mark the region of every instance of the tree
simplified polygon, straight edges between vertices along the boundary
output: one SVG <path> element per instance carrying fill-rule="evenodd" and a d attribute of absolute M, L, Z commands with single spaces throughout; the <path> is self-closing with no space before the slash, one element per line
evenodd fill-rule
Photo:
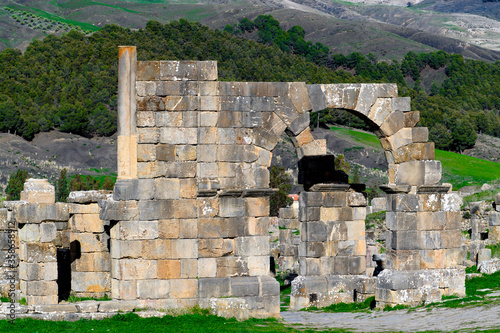
<path fill-rule="evenodd" d="M 102 185 L 102 189 L 105 190 L 113 190 L 115 182 L 109 177 L 105 177 L 104 181 Z"/>
<path fill-rule="evenodd" d="M 477 135 L 475 131 L 471 122 L 465 119 L 459 119 L 456 124 L 452 132 L 453 144 L 455 150 L 461 153 L 465 149 L 473 147 L 477 138 Z"/>
<path fill-rule="evenodd" d="M 69 194 L 68 182 L 67 179 L 67 169 L 63 168 L 65 169 L 61 169 L 60 176 L 56 185 L 56 201 L 59 202 L 66 202 L 66 200 Z"/>
<path fill-rule="evenodd" d="M 279 191 L 270 196 L 270 216 L 278 216 L 279 210 L 281 208 L 286 207 L 294 201 L 288 197 L 289 192 L 290 193 L 292 185 L 292 180 L 286 173 L 284 168 L 273 165 L 270 171 L 270 188 L 277 188 Z"/>
<path fill-rule="evenodd" d="M 434 142 L 437 149 L 446 150 L 450 150 L 453 140 L 452 136 L 450 132 L 443 124 L 440 123 L 435 125 L 430 129 L 429 133 L 429 137 L 430 141 Z"/>
<path fill-rule="evenodd" d="M 5 191 L 7 195 L 7 200 L 11 200 L 13 201 L 20 200 L 20 194 L 24 188 L 24 184 L 28 176 L 28 172 L 26 170 L 18 169 L 17 171 L 12 173 L 10 176 L 7 187 L 6 187 Z"/>

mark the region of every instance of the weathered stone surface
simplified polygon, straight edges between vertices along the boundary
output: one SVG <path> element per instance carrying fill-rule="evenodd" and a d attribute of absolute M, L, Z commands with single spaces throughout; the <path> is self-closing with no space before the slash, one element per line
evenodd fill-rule
<path fill-rule="evenodd" d="M 19 256 L 21 260 L 30 263 L 42 263 L 53 262 L 57 261 L 56 247 L 51 243 L 21 243 L 19 246 Z"/>
<path fill-rule="evenodd" d="M 53 185 L 49 184 L 48 180 L 44 179 L 35 179 L 31 178 L 27 179 L 24 185 L 24 188 L 20 195 L 22 201 L 26 201 L 30 204 L 55 204 L 55 189 Z"/>
<path fill-rule="evenodd" d="M 128 220 L 132 220 L 137 219 L 139 215 L 138 202 L 136 201 L 113 201 L 109 200 L 103 202 L 101 210 L 100 215 L 101 220 L 111 221 Z"/>
<path fill-rule="evenodd" d="M 412 161 L 410 162 L 401 163 L 398 168 L 395 177 L 395 183 L 398 185 L 433 185 L 438 184 L 441 178 L 441 165 L 440 161 Z"/>
<path fill-rule="evenodd" d="M 91 190 L 89 191 L 74 191 L 70 192 L 66 202 L 71 203 L 78 203 L 82 204 L 97 203 L 102 200 L 106 200 L 112 193 L 112 191 L 100 190 Z M 79 212 L 74 212 L 77 213 Z"/>
<path fill-rule="evenodd" d="M 67 221 L 69 218 L 69 206 L 65 203 L 58 203 L 54 204 L 28 204 L 16 205 L 13 211 L 14 217 L 17 223 L 39 223 L 43 221 Z"/>

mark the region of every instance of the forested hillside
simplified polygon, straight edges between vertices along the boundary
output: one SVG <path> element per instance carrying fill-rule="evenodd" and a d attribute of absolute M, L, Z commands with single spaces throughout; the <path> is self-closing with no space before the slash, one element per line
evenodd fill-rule
<path fill-rule="evenodd" d="M 376 82 L 397 82 L 401 95 L 413 97 L 413 108 L 422 112 L 421 125 L 431 127 L 431 138 L 440 148 L 461 150 L 474 143 L 476 131 L 500 136 L 500 62 L 492 63 L 464 60 L 462 56 L 439 52 L 428 54 L 409 53 L 401 62 L 378 62 L 374 56 L 355 53 L 346 56 L 330 54 L 328 48 L 318 43 L 305 42 L 303 29 L 297 26 L 283 32 L 279 23 L 271 17 L 262 17 L 254 22 L 247 20 L 221 31 L 181 19 L 164 25 L 151 20 L 144 29 L 134 31 L 113 25 L 87 36 L 74 31 L 60 37 L 50 36 L 41 41 L 32 42 L 24 54 L 11 48 L 0 53 L 0 131 L 15 133 L 30 140 L 37 132 L 53 129 L 89 136 L 97 135 L 108 136 L 116 132 L 117 45 L 137 45 L 139 60 L 218 60 L 219 80 L 264 81 L 304 81 L 309 83 Z M 442 84 L 438 82 L 432 86 L 430 96 L 421 88 L 420 77 L 422 71 L 430 68 L 435 70 L 444 69 L 446 77 Z M 353 119 L 324 111 L 319 120 L 353 123 Z M 257 33 L 263 44 L 240 37 Z"/>

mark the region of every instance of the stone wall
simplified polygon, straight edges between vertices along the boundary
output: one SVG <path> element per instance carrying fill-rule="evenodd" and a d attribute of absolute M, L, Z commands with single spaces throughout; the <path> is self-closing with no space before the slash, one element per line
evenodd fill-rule
<path fill-rule="evenodd" d="M 291 207 L 283 208 L 279 210 L 279 253 L 278 263 L 279 271 L 284 274 L 292 273 L 299 274 L 299 255 L 300 233 L 300 222 L 298 216 L 298 205 L 292 205 Z"/>

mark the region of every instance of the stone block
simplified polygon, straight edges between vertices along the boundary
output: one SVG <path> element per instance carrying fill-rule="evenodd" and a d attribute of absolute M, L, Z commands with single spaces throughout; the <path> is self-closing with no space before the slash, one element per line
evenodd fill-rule
<path fill-rule="evenodd" d="M 309 112 L 305 112 L 295 119 L 287 128 L 294 136 L 298 136 L 302 133 L 309 128 L 310 120 L 310 116 Z M 303 141 L 304 137 L 303 139 L 302 136 L 300 141 Z M 299 143 L 299 139 L 297 139 L 297 143 Z M 298 144 L 299 147 L 303 145 L 299 144 Z"/>
<path fill-rule="evenodd" d="M 393 111 L 392 106 L 392 102 L 391 104 L 392 99 L 386 98 L 377 98 L 375 102 L 371 107 L 369 114 L 367 115 L 369 119 L 379 126 L 381 126 Z"/>
<path fill-rule="evenodd" d="M 40 242 L 51 242 L 56 238 L 57 234 L 57 228 L 55 223 L 51 222 L 45 222 L 40 224 Z"/>
<path fill-rule="evenodd" d="M 77 292 L 100 293 L 109 292 L 111 289 L 111 277 L 109 272 L 72 272 L 71 277 L 71 285 L 72 291 Z"/>
<path fill-rule="evenodd" d="M 131 259 L 122 259 L 118 261 L 119 276 L 114 275 L 112 276 L 122 280 L 133 280 L 154 279 L 158 278 L 158 260 Z"/>
<path fill-rule="evenodd" d="M 328 229 L 327 224 L 321 221 L 315 221 L 307 224 L 307 231 L 306 236 L 308 241 L 315 242 L 319 242 L 326 241 L 329 235 L 327 232 Z"/>
<path fill-rule="evenodd" d="M 261 236 L 268 235 L 269 230 L 270 220 L 268 217 L 254 218 L 256 217 L 249 217 L 250 218 L 246 219 L 246 223 L 247 227 L 245 229 L 248 235 L 251 236 Z M 242 222 L 245 223 L 245 221 Z"/>
<path fill-rule="evenodd" d="M 246 261 L 242 261 L 240 258 L 234 257 L 224 257 L 222 258 L 217 258 L 217 277 L 241 276 L 244 276 L 249 274 L 248 266 Z"/>
<path fill-rule="evenodd" d="M 72 232 L 90 232 L 88 233 L 96 232 L 94 233 L 104 232 L 104 225 L 103 221 L 99 218 L 99 214 L 75 214 L 70 218 L 69 223 Z M 55 239 L 55 234 L 54 237 Z"/>
<path fill-rule="evenodd" d="M 397 98 L 392 98 L 391 103 L 392 101 L 392 109 L 395 111 L 401 111 L 406 112 L 411 111 L 411 98 L 409 97 L 395 97 Z"/>
<path fill-rule="evenodd" d="M 219 215 L 222 217 L 241 217 L 246 216 L 247 212 L 247 204 L 245 199 L 241 198 L 225 197 L 221 197 L 219 200 Z"/>
<path fill-rule="evenodd" d="M 160 220 L 158 221 L 158 225 L 159 237 L 163 239 L 169 239 L 173 238 L 174 239 L 179 238 L 180 233 L 180 229 L 179 220 L 177 219 L 169 219 L 165 220 Z"/>
<path fill-rule="evenodd" d="M 172 298 L 176 298 L 180 299 L 187 298 L 196 298 L 198 295 L 198 280 L 194 279 L 173 279 L 175 280 L 170 280 L 170 284 L 171 290 L 170 294 Z"/>
<path fill-rule="evenodd" d="M 454 230 L 443 230 L 441 233 L 441 246 L 445 249 L 459 248 L 461 245 L 461 233 L 460 229 L 456 229 Z"/>
<path fill-rule="evenodd" d="M 438 269 L 445 268 L 446 264 L 446 249 L 435 249 L 433 250 L 425 250 L 421 252 L 421 260 L 420 269 Z"/>
<path fill-rule="evenodd" d="M 184 179 L 180 179 L 179 185 L 180 187 L 179 191 L 180 197 L 181 198 L 189 199 L 193 199 L 196 198 L 196 193 L 197 189 L 196 184 L 196 179 L 192 178 L 186 178 Z"/>
<path fill-rule="evenodd" d="M 180 276 L 182 279 L 191 278 L 197 278 L 198 276 L 198 263 L 197 265 L 198 260 L 196 259 L 182 259 L 180 260 L 181 266 L 181 271 Z"/>
<path fill-rule="evenodd" d="M 351 275 L 358 275 L 363 274 L 366 268 L 366 258 L 363 256 L 359 256 L 355 257 L 349 257 L 348 262 L 348 273 Z"/>
<path fill-rule="evenodd" d="M 221 218 L 209 218 L 205 219 L 199 219 L 198 226 L 198 238 L 218 238 L 227 237 L 227 230 L 224 228 L 225 226 L 224 220 Z"/>
<path fill-rule="evenodd" d="M 137 219 L 139 214 L 138 205 L 138 201 L 104 201 L 101 209 L 100 216 L 101 220 L 108 221 L 112 220 L 116 221 L 131 220 Z"/>
<path fill-rule="evenodd" d="M 298 158 L 300 159 L 304 157 L 305 156 L 317 156 L 326 155 L 327 153 L 326 144 L 326 140 L 322 139 L 317 139 L 315 140 L 302 146 L 298 149 Z"/>
<path fill-rule="evenodd" d="M 158 278 L 163 279 L 179 279 L 181 270 L 180 260 L 158 260 Z"/>
<path fill-rule="evenodd" d="M 403 112 L 395 111 L 393 111 L 393 112 L 389 114 L 380 127 L 379 131 L 381 135 L 387 137 L 392 135 L 396 133 L 404 127 L 404 123 L 405 117 Z"/>
<path fill-rule="evenodd" d="M 121 221 L 119 224 L 119 235 L 120 239 L 125 240 L 140 240 L 153 239 L 158 238 L 159 234 L 158 229 L 158 221 Z"/>
<path fill-rule="evenodd" d="M 196 176 L 196 162 L 192 161 L 188 161 L 184 162 L 172 162 L 164 164 L 164 171 L 162 175 L 168 178 L 191 178 Z"/>
<path fill-rule="evenodd" d="M 154 194 L 155 192 L 154 199 L 180 199 L 180 180 L 173 178 L 155 178 L 154 181 Z"/>
<path fill-rule="evenodd" d="M 142 240 L 142 259 L 165 259 L 170 258 L 171 254 L 171 239 L 156 239 L 152 240 Z"/>
<path fill-rule="evenodd" d="M 441 210 L 441 197 L 439 193 L 436 193 L 432 194 L 419 194 L 419 211 L 429 211 L 436 212 Z"/>
<path fill-rule="evenodd" d="M 188 128 L 182 127 L 184 128 L 168 127 L 162 127 L 160 130 L 160 143 L 168 144 L 187 145 L 193 145 L 197 144 L 198 132 L 197 128 Z"/>
<path fill-rule="evenodd" d="M 20 284 L 24 284 L 25 290 L 21 285 L 21 289 L 24 295 L 31 296 L 46 296 L 57 295 L 58 291 L 57 282 L 55 281 L 27 281 Z"/>
<path fill-rule="evenodd" d="M 312 111 L 314 112 L 323 110 L 327 108 L 326 99 L 325 93 L 323 92 L 321 84 L 308 84 L 307 87 L 309 94 L 311 103 Z"/>
<path fill-rule="evenodd" d="M 489 223 L 489 226 L 500 226 L 500 212 L 491 211 L 490 210 L 488 219 Z"/>
<path fill-rule="evenodd" d="M 458 193 L 446 193 L 441 196 L 441 207 L 443 211 L 450 212 L 459 212 L 461 209 L 462 201 L 463 203 L 462 199 Z"/>
<path fill-rule="evenodd" d="M 145 299 L 163 299 L 169 297 L 170 288 L 170 284 L 168 280 L 137 280 L 137 294 L 138 298 Z"/>
<path fill-rule="evenodd" d="M 72 204 L 68 204 L 69 210 L 70 215 L 75 214 L 99 214 L 100 210 L 100 209 L 97 203 L 86 204 L 82 204 L 74 203 Z"/>
<path fill-rule="evenodd" d="M 137 128 L 137 142 L 141 144 L 154 144 L 158 143 L 160 133 L 158 128 Z"/>
<path fill-rule="evenodd" d="M 309 127 L 306 127 L 300 134 L 291 137 L 292 142 L 296 148 L 301 147 L 310 143 L 314 141 L 314 138 Z"/>
<path fill-rule="evenodd" d="M 350 240 L 364 240 L 365 238 L 365 224 L 364 220 L 359 220 L 357 221 L 350 221 L 345 223 L 345 224 L 347 228 L 347 239 Z"/>
<path fill-rule="evenodd" d="M 25 225 L 20 225 L 18 236 L 19 236 L 19 240 L 23 242 L 36 242 L 40 241 L 40 225 L 38 224 L 23 224 Z"/>
<path fill-rule="evenodd" d="M 269 197 L 258 197 L 254 198 L 248 198 L 246 199 L 246 203 L 248 211 L 248 216 L 251 217 L 260 217 L 269 216 L 270 205 L 270 201 Z"/>
<path fill-rule="evenodd" d="M 300 193 L 299 198 L 299 206 L 302 207 L 318 207 L 322 206 L 323 200 L 323 193 L 321 192 L 310 192 L 304 191 Z"/>
<path fill-rule="evenodd" d="M 347 193 L 347 205 L 351 207 L 364 207 L 367 205 L 367 201 L 365 196 L 363 193 L 357 192 L 351 192 Z"/>
<path fill-rule="evenodd" d="M 332 211 L 323 212 L 323 210 L 328 208 L 313 207 L 309 207 L 307 208 L 300 208 L 299 211 L 299 220 L 302 222 L 313 221 L 317 221 L 321 219 L 322 221 L 326 221 L 329 219 L 323 219 L 323 217 L 331 217 L 333 213 L 332 212 Z M 319 214 L 324 214 L 323 216 Z"/>
<path fill-rule="evenodd" d="M 265 236 L 252 236 L 248 237 L 239 237 L 235 239 L 235 255 L 240 256 L 253 256 L 268 255 L 269 251 L 269 238 Z"/>
<path fill-rule="evenodd" d="M 201 278 L 212 277 L 216 277 L 217 271 L 217 262 L 216 258 L 199 258 L 198 261 L 198 277 Z"/>
<path fill-rule="evenodd" d="M 74 244 L 78 244 L 81 252 L 99 252 L 107 250 L 107 242 L 109 238 L 106 234 L 77 233 L 72 232 L 70 235 L 70 242 Z"/>
<path fill-rule="evenodd" d="M 138 258 L 142 256 L 142 241 L 140 240 L 132 241 L 134 240 L 121 240 L 111 239 L 111 245 L 110 252 L 112 258 Z"/>
<path fill-rule="evenodd" d="M 176 240 L 171 240 L 171 244 L 172 258 L 177 259 L 181 259 L 198 258 L 198 239 L 178 239 Z"/>
<path fill-rule="evenodd" d="M 39 263 L 56 262 L 57 258 L 56 247 L 51 243 L 21 243 L 19 246 L 19 259 L 28 263 Z"/>
<path fill-rule="evenodd" d="M 199 284 L 199 297 L 203 298 L 231 296 L 236 296 L 231 293 L 231 278 L 201 278 L 198 280 Z"/>
<path fill-rule="evenodd" d="M 174 207 L 173 200 L 140 200 L 139 203 L 139 219 L 142 221 L 147 221 L 156 220 L 162 218 L 174 217 Z"/>
<path fill-rule="evenodd" d="M 23 190 L 20 194 L 21 199 L 19 200 L 28 202 L 30 204 L 55 204 L 55 190 L 54 186 L 49 183 L 47 179 L 35 179 L 31 178 L 26 180 Z"/>
<path fill-rule="evenodd" d="M 64 203 L 57 203 L 55 204 L 23 204 L 14 206 L 13 212 L 13 216 L 17 223 L 39 223 L 45 221 L 67 221 L 69 218 L 69 208 L 68 204 Z"/>
<path fill-rule="evenodd" d="M 219 213 L 219 198 L 199 198 L 197 201 L 199 217 L 207 218 L 210 217 L 214 217 L 218 215 Z"/>
<path fill-rule="evenodd" d="M 223 238 L 214 238 L 210 239 L 198 239 L 198 257 L 203 258 L 214 258 L 221 257 L 224 255 L 228 255 L 232 253 L 225 253 L 224 242 Z M 232 252 L 233 248 L 229 251 Z"/>
<path fill-rule="evenodd" d="M 405 116 L 404 121 L 404 126 L 408 128 L 414 127 L 419 122 L 420 118 L 420 112 L 418 111 L 413 111 L 409 112 L 405 112 L 404 115 Z"/>
<path fill-rule="evenodd" d="M 426 127 L 414 127 L 416 128 L 412 128 L 412 139 L 414 143 L 424 143 L 428 142 L 428 128 Z"/>
<path fill-rule="evenodd" d="M 420 269 L 421 255 L 421 250 L 400 250 L 396 251 L 389 249 L 387 251 L 387 261 L 386 266 L 391 269 L 400 270 L 416 270 Z"/>

